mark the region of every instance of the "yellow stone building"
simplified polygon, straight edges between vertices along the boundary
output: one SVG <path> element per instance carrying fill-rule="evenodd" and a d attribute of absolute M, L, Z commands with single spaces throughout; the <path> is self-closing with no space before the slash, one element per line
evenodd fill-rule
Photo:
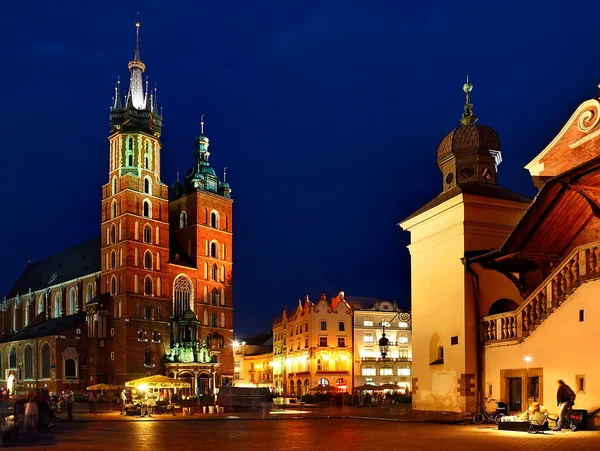
<path fill-rule="evenodd" d="M 310 392 L 311 389 L 335 392 L 352 392 L 352 307 L 344 300 L 344 293 L 342 292 L 328 302 L 325 295 L 321 295 L 319 302 L 313 303 L 307 297 L 303 304 L 300 300 L 295 311 L 289 314 L 284 307 L 282 316 L 273 323 L 273 366 L 275 391 L 278 395 L 290 397 L 299 397 Z"/>
<path fill-rule="evenodd" d="M 479 408 L 487 395 L 506 402 L 511 412 L 522 411 L 535 399 L 556 414 L 556 379 L 562 379 L 577 393 L 575 408 L 592 411 L 600 407 L 600 367 L 595 346 L 600 308 L 597 300 L 600 288 L 600 101 L 597 97 L 582 103 L 550 144 L 526 166 L 539 192 L 533 201 L 498 185 L 497 168 L 502 159 L 500 141 L 494 129 L 477 123 L 470 102 L 471 83 L 464 85 L 467 99 L 461 125 L 446 136 L 438 147 L 437 158 L 443 181 L 442 193 L 399 224 L 410 233 L 413 331 L 413 408 L 417 415 L 455 417 L 470 415 Z"/>
<path fill-rule="evenodd" d="M 274 390 L 273 381 L 273 362 L 272 339 L 271 339 L 260 345 L 252 345 L 245 342 L 234 342 L 234 386 L 239 387 L 247 387 L 268 388 L 272 391 Z"/>

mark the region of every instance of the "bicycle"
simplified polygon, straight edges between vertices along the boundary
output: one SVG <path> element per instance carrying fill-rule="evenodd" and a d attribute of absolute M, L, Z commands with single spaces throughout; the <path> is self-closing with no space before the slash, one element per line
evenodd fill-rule
<path fill-rule="evenodd" d="M 489 423 L 493 423 L 497 424 L 501 422 L 501 418 L 505 416 L 504 410 L 505 411 L 507 410 L 507 406 L 501 401 L 497 402 L 497 406 L 495 411 L 490 413 L 487 411 L 487 407 L 490 402 L 495 402 L 496 400 L 492 398 L 485 398 L 486 402 L 485 406 L 483 406 L 480 412 L 475 414 L 472 420 L 475 424 Z"/>

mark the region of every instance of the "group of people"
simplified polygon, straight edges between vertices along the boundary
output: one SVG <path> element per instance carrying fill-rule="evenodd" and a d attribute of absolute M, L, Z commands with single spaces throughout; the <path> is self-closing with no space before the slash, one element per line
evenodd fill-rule
<path fill-rule="evenodd" d="M 39 389 L 30 391 L 24 400 L 25 430 L 36 432 L 40 426 L 45 427 L 53 427 L 52 420 L 56 419 L 56 413 L 62 413 L 61 405 L 66 405 L 69 422 L 73 420 L 73 392 L 66 386 L 60 397 L 56 396 L 51 396 L 47 390 Z"/>

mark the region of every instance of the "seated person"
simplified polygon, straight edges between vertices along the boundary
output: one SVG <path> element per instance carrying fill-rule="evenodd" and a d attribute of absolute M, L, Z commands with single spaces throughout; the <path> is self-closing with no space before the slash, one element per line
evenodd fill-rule
<path fill-rule="evenodd" d="M 532 402 L 529 408 L 525 411 L 519 415 L 518 420 L 523 421 L 527 421 L 529 415 L 529 419 L 531 419 L 535 413 L 541 412 L 547 415 L 547 409 L 538 402 Z M 529 410 L 529 414 L 528 413 Z"/>

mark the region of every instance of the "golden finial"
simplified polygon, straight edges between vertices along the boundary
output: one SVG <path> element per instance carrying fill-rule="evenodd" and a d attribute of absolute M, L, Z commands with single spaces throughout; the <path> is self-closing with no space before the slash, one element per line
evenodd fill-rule
<path fill-rule="evenodd" d="M 478 118 L 474 114 L 472 110 L 472 106 L 473 106 L 470 102 L 470 96 L 473 89 L 473 85 L 469 81 L 469 76 L 467 72 L 466 82 L 463 86 L 463 90 L 466 96 L 466 102 L 464 107 L 464 111 L 460 121 L 462 125 L 470 125 L 475 123 Z"/>

